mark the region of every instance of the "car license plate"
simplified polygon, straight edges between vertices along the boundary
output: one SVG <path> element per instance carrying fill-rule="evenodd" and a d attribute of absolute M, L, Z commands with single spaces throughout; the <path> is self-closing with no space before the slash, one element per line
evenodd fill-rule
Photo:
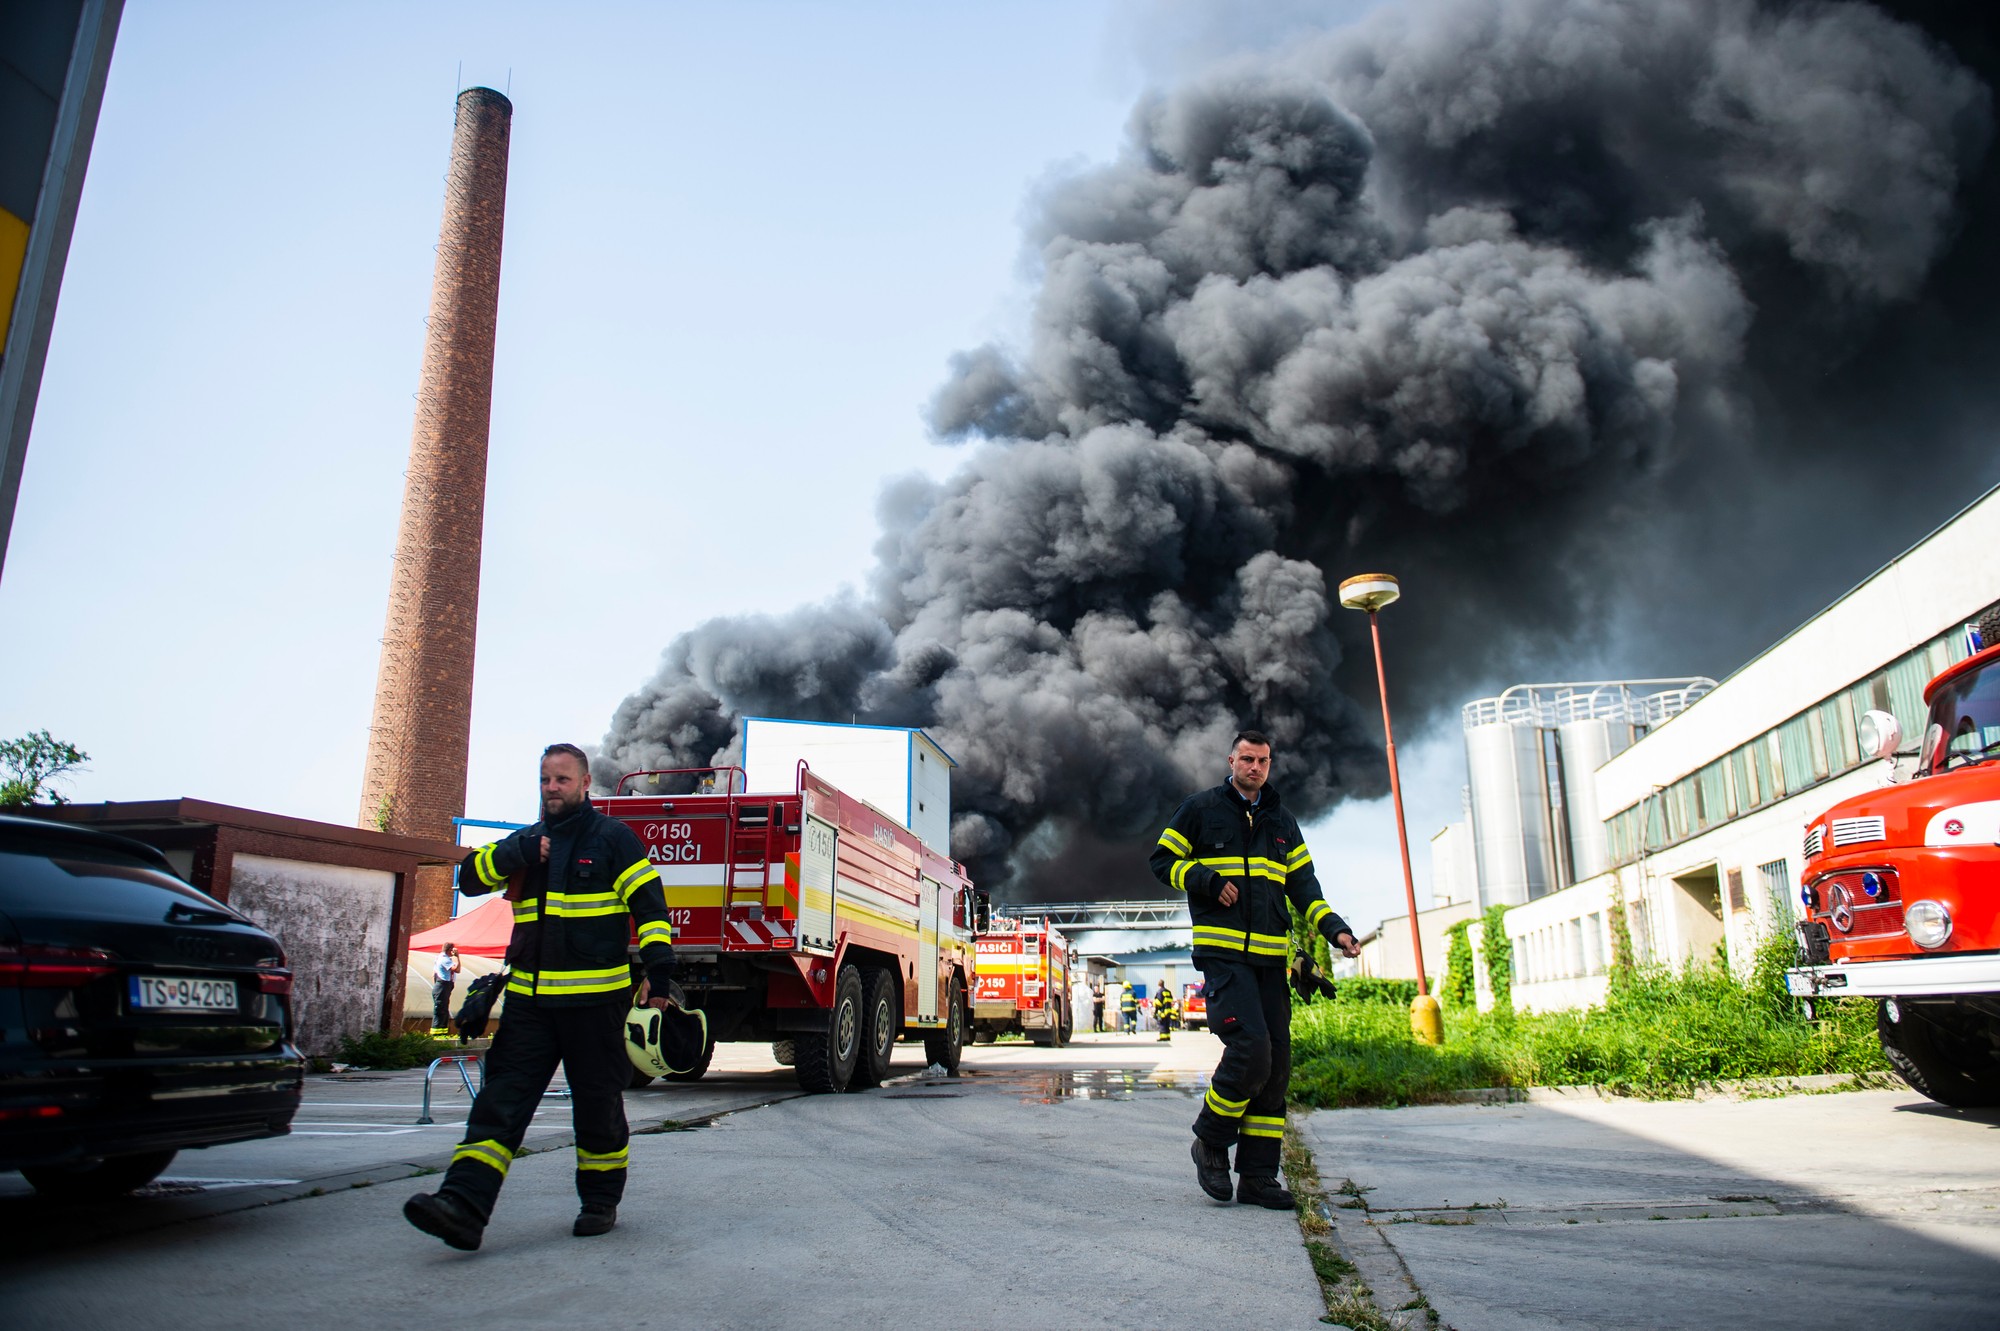
<path fill-rule="evenodd" d="M 131 1002 L 135 1009 L 171 1011 L 235 1011 L 238 1006 L 236 981 L 186 977 L 132 976 L 130 980 Z"/>

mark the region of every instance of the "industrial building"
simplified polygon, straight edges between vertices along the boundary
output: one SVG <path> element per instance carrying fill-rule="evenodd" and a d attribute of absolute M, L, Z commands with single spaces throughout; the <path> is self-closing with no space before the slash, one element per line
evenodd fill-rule
<path fill-rule="evenodd" d="M 2000 488 L 1996 488 L 1721 682 L 1699 679 L 1519 686 L 1464 708 L 1470 817 L 1433 838 L 1434 915 L 1453 905 L 1502 906 L 1513 957 L 1512 1001 L 1526 1011 L 1598 1004 L 1607 991 L 1615 904 L 1622 903 L 1637 961 L 1670 966 L 1723 955 L 1740 972 L 1764 938 L 1792 928 L 1805 824 L 1836 801 L 1907 774 L 1908 758 L 1864 761 L 1857 738 L 1858 720 L 1869 709 L 1894 713 L 1913 746 L 1925 723 L 1924 686 L 1933 675 L 1968 654 L 1966 625 L 2000 600 Z M 1483 1005 L 1492 1001 L 1482 958 L 1474 965 Z"/>

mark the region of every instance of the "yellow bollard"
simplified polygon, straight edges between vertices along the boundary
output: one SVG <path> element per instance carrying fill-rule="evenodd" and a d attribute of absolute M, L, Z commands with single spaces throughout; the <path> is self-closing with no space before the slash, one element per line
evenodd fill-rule
<path fill-rule="evenodd" d="M 1414 1037 L 1418 1043 L 1433 1046 L 1441 1045 L 1443 1036 L 1441 1012 L 1440 1006 L 1434 996 L 1421 995 L 1413 999 L 1410 1011 L 1411 1025 Z"/>

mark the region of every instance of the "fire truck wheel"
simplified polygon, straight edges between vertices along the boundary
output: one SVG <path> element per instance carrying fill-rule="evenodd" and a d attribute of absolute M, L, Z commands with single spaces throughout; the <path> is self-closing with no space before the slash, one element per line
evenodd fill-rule
<path fill-rule="evenodd" d="M 1956 1108 L 1984 1108 L 2000 1106 L 2000 1066 L 1995 1065 L 1989 1041 L 1979 1032 L 1961 1032 L 1950 1025 L 1932 1020 L 1915 1003 L 1901 1003 L 1901 1021 L 1890 1022 L 1886 1003 L 1878 1005 L 1878 1032 L 1886 1058 L 1901 1078 L 1918 1092 L 1939 1103 Z M 1985 1018 L 1967 1014 L 1969 1020 L 1982 1023 Z"/>
<path fill-rule="evenodd" d="M 996 1043 L 997 1033 L 990 1029 L 981 1027 L 973 1029 L 973 1043 L 983 1045 Z"/>
<path fill-rule="evenodd" d="M 863 1089 L 880 1086 L 889 1073 L 895 1045 L 901 1030 L 901 1008 L 893 975 L 885 969 L 869 968 L 863 974 L 864 1002 L 861 1046 L 851 1081 L 851 1089 Z"/>
<path fill-rule="evenodd" d="M 1060 1042 L 1065 1045 L 1073 1039 L 1074 1031 L 1074 1021 L 1073 1010 L 1070 999 L 1070 995 L 1064 994 L 1060 1001 Z"/>
<path fill-rule="evenodd" d="M 928 1065 L 941 1065 L 949 1072 L 956 1073 L 959 1069 L 965 1038 L 965 1000 L 963 988 L 954 982 L 951 989 L 945 1027 L 941 1030 L 927 1032 L 923 1040 Z"/>
<path fill-rule="evenodd" d="M 827 1032 L 800 1033 L 792 1037 L 796 1059 L 795 1071 L 800 1087 L 810 1093 L 837 1093 L 847 1090 L 861 1051 L 863 988 L 860 975 L 852 965 L 844 965 L 837 978 Z"/>
<path fill-rule="evenodd" d="M 795 1066 L 797 1059 L 797 1055 L 794 1041 L 790 1037 L 772 1041 L 772 1056 L 775 1061 L 782 1066 Z"/>

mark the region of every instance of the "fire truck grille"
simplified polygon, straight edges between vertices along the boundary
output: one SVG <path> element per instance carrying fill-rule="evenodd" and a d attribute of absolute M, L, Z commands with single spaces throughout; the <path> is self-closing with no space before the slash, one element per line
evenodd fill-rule
<path fill-rule="evenodd" d="M 1807 860 L 1818 858 L 1823 852 L 1824 846 L 1824 828 L 1816 825 L 1806 835 L 1804 845 L 1804 855 Z"/>
<path fill-rule="evenodd" d="M 1848 846 L 1887 839 L 1885 819 L 1879 816 L 1837 819 L 1832 822 L 1832 842 L 1835 847 Z"/>

